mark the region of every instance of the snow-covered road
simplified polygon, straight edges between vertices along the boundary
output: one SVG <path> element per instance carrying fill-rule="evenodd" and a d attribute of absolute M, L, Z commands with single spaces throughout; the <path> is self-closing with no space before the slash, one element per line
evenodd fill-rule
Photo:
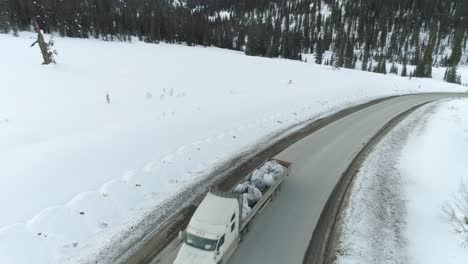
<path fill-rule="evenodd" d="M 455 264 L 467 263 L 468 257 L 468 249 L 462 245 L 468 242 L 468 225 L 466 221 L 468 217 L 468 188 L 462 189 L 462 183 L 468 181 L 468 98 L 428 104 L 411 115 L 382 140 L 362 166 L 352 185 L 349 206 L 344 212 L 343 230 L 337 246 L 338 264 L 383 264 L 387 263 L 432 264 L 446 263 Z M 455 209 L 451 215 L 446 214 L 447 205 Z"/>

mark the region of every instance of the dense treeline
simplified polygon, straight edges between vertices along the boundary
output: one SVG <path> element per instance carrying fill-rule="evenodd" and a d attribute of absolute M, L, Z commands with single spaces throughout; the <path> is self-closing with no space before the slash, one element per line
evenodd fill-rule
<path fill-rule="evenodd" d="M 456 66 L 460 63 L 467 63 L 468 58 L 462 56 L 467 49 L 468 29 L 468 0 L 278 0 L 272 1 L 258 0 L 36 0 L 0 0 L 0 31 L 30 30 L 34 17 L 45 32 L 58 32 L 63 36 L 87 38 L 92 37 L 110 40 L 129 40 L 131 35 L 147 42 L 167 41 L 218 47 L 245 51 L 249 55 L 301 59 L 301 53 L 316 53 L 315 62 L 330 64 L 340 67 L 354 68 L 359 60 L 361 69 L 379 72 L 386 72 L 385 66 L 387 61 L 417 65 L 414 75 L 420 77 L 431 77 L 432 65 Z M 333 56 L 325 60 L 323 55 L 324 51 L 333 51 Z"/>

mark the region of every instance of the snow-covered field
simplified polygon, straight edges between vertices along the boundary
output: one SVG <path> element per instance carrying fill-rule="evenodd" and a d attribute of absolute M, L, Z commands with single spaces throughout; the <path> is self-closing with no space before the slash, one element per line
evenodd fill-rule
<path fill-rule="evenodd" d="M 418 110 L 387 135 L 378 145 L 363 165 L 352 186 L 349 206 L 344 213 L 344 224 L 338 250 L 339 254 L 338 263 L 342 264 L 355 263 L 415 263 L 433 264 L 444 263 L 459 264 L 466 263 L 468 259 L 468 222 L 468 199 L 467 192 L 459 192 L 462 185 L 468 178 L 468 98 L 429 104 Z M 447 205 L 457 208 L 453 214 L 446 214 Z M 452 216 L 461 221 L 453 221 Z"/>
<path fill-rule="evenodd" d="M 241 53 L 214 48 L 192 47 L 178 45 L 110 42 L 62 38 L 56 38 L 56 48 L 59 52 L 56 65 L 42 66 L 38 47 L 29 48 L 34 34 L 20 32 L 20 38 L 0 34 L 0 70 L 1 74 L 0 101 L 0 263 L 76 263 L 81 257 L 91 256 L 105 247 L 111 237 L 117 236 L 157 206 L 177 194 L 181 189 L 205 175 L 219 163 L 255 144 L 265 144 L 266 137 L 293 125 L 372 98 L 403 93 L 438 91 L 464 91 L 468 88 L 431 80 L 406 79 L 395 76 L 332 68 L 288 60 L 248 57 Z M 108 92 L 110 103 L 105 100 Z"/>

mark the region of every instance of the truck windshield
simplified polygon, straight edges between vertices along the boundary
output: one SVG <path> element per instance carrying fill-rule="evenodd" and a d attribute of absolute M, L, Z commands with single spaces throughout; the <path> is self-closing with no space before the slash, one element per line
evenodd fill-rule
<path fill-rule="evenodd" d="M 185 241 L 187 244 L 200 249 L 210 251 L 214 251 L 216 247 L 218 241 L 216 240 L 208 239 L 201 237 L 188 233 L 186 233 L 186 236 Z"/>

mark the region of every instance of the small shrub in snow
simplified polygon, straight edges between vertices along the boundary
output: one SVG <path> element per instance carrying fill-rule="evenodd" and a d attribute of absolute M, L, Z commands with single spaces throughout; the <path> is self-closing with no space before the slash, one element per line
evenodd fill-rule
<path fill-rule="evenodd" d="M 145 96 L 147 100 L 148 98 L 148 100 L 152 99 L 152 93 L 148 92 L 147 92 Z"/>
<path fill-rule="evenodd" d="M 460 187 L 453 200 L 444 204 L 442 208 L 444 218 L 451 226 L 455 232 L 461 234 L 463 239 L 463 243 L 461 244 L 465 247 L 468 246 L 468 184 L 462 183 Z"/>

